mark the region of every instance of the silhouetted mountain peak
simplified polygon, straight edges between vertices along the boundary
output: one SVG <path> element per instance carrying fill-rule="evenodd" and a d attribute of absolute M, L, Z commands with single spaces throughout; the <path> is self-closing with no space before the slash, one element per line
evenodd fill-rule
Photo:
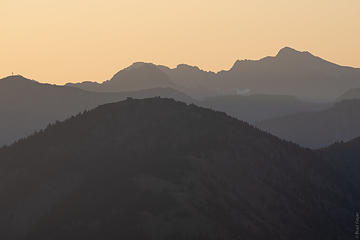
<path fill-rule="evenodd" d="M 3 81 L 18 81 L 20 80 L 33 81 L 33 80 L 28 79 L 24 77 L 21 75 L 10 75 L 12 76 L 8 76 L 0 80 Z"/>
<path fill-rule="evenodd" d="M 146 67 L 152 68 L 150 67 L 156 67 L 155 65 L 151 63 L 141 62 L 134 62 L 133 64 L 123 70 L 132 70 Z"/>
<path fill-rule="evenodd" d="M 162 71 L 155 65 L 151 63 L 137 62 L 130 66 L 120 71 L 113 76 L 112 79 L 103 83 L 103 87 L 107 88 L 112 91 L 134 90 L 153 88 L 162 87 L 169 87 L 173 85 L 169 78 L 169 76 Z"/>
<path fill-rule="evenodd" d="M 313 56 L 312 54 L 307 51 L 302 52 L 289 47 L 285 47 L 281 49 L 276 56 L 278 58 L 298 57 L 301 56 Z"/>
<path fill-rule="evenodd" d="M 11 75 L 13 76 L 9 76 L 2 79 L 0 79 L 0 83 L 9 86 L 25 86 L 29 85 L 40 84 L 40 83 L 34 80 L 28 79 L 20 75 Z"/>
<path fill-rule="evenodd" d="M 193 71 L 200 71 L 199 67 L 195 66 L 191 66 L 186 64 L 179 64 L 177 67 L 178 70 L 182 70 Z"/>
<path fill-rule="evenodd" d="M 136 62 L 124 69 L 119 71 L 119 72 L 114 75 L 113 79 L 118 77 L 125 73 L 128 74 L 126 73 L 132 72 L 136 74 L 140 74 L 146 72 L 148 73 L 159 74 L 161 71 L 157 66 L 151 63 L 140 62 Z"/>
<path fill-rule="evenodd" d="M 233 70 L 240 68 L 241 66 L 245 66 L 250 63 L 254 62 L 256 61 L 252 60 L 245 59 L 243 60 L 236 60 L 232 67 L 231 67 L 230 71 Z M 227 72 L 225 71 L 220 71 L 223 72 Z"/>
<path fill-rule="evenodd" d="M 301 52 L 294 49 L 290 47 L 285 47 L 281 49 L 280 49 L 277 55 L 278 56 L 285 55 L 289 55 L 300 54 Z"/>
<path fill-rule="evenodd" d="M 249 64 L 253 64 L 259 62 L 264 62 L 271 61 L 274 59 L 287 59 L 285 60 L 292 59 L 297 59 L 305 56 L 306 57 L 314 57 L 312 54 L 306 51 L 302 52 L 289 47 L 285 47 L 281 49 L 275 57 L 271 56 L 268 56 L 261 59 L 257 61 L 255 60 L 250 60 L 246 59 L 242 60 L 238 60 L 236 61 L 231 69 L 236 69 L 241 67 L 239 66 L 245 67 L 249 65 Z"/>

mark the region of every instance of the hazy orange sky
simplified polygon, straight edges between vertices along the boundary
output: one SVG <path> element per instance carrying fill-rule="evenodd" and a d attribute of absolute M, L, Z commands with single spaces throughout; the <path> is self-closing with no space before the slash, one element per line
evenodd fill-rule
<path fill-rule="evenodd" d="M 339 64 L 360 67 L 360 0 L 225 0 L 184 0 L 180 1 L 164 0 L 0 0 L 0 77 L 5 77 L 13 72 L 43 82 L 59 83 L 85 81 L 103 81 L 108 79 L 119 70 L 136 61 L 152 62 L 173 67 L 180 63 L 196 65 L 206 70 L 216 71 L 230 68 L 236 59 L 256 59 L 269 55 L 275 55 L 280 48 L 287 46 L 300 50 L 308 50 L 314 54 Z"/>

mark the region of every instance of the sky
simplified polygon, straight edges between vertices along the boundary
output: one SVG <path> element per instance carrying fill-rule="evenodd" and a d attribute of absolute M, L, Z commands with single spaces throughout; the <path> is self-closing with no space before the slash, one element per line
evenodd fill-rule
<path fill-rule="evenodd" d="M 313 54 L 342 65 L 360 67 L 360 0 L 354 0 L 222 0 L 185 0 L 179 1 L 165 0 L 0 0 L 0 78 L 9 75 L 13 72 L 38 81 L 62 84 L 67 82 L 96 81 L 101 82 L 109 79 L 118 71 L 138 61 L 151 62 L 172 67 L 182 63 L 198 66 L 205 70 L 217 71 L 230 68 L 237 59 L 257 59 L 277 53 L 283 47 L 288 46 L 301 51 L 309 51 Z"/>

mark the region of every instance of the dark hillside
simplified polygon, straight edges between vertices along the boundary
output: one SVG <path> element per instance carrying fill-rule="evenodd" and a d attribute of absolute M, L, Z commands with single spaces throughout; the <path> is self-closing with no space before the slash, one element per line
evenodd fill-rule
<path fill-rule="evenodd" d="M 0 239 L 214 239 L 352 239 L 354 209 L 358 209 L 360 197 L 354 187 L 317 154 L 262 132 L 247 124 L 221 113 L 167 99 L 153 98 L 141 100 L 129 99 L 125 101 L 101 106 L 60 123 L 50 126 L 45 130 L 0 151 L 0 213 Z"/>

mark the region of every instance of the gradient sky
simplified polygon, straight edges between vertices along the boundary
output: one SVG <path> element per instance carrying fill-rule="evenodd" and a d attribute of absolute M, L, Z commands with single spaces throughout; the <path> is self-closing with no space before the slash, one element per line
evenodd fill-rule
<path fill-rule="evenodd" d="M 180 63 L 196 65 L 206 70 L 216 71 L 230 68 L 236 59 L 256 59 L 269 55 L 275 55 L 280 48 L 287 46 L 300 50 L 305 50 L 339 64 L 360 67 L 360 0 L 354 0 L 226 0 L 184 0 L 180 1 L 164 0 L 0 0 L 0 77 L 5 77 L 13 72 L 43 82 L 60 83 L 86 81 L 103 81 L 108 79 L 119 70 L 136 61 L 152 62 L 173 67 Z"/>

